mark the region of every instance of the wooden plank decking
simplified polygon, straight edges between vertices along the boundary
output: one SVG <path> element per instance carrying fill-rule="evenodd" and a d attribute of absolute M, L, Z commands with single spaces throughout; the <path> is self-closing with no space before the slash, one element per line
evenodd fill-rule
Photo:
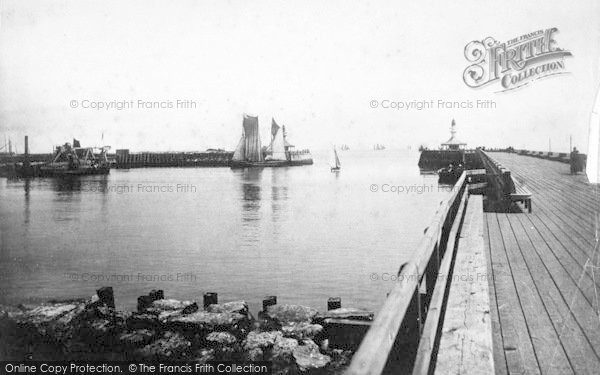
<path fill-rule="evenodd" d="M 484 240 L 488 264 L 490 292 L 490 311 L 492 322 L 495 372 L 500 374 L 507 373 L 556 374 L 583 373 L 600 374 L 600 323 L 599 306 L 600 270 L 599 251 L 596 238 L 600 207 L 599 187 L 587 184 L 584 175 L 569 175 L 569 164 L 506 153 L 489 153 L 532 191 L 535 208 L 532 213 L 484 213 Z"/>
<path fill-rule="evenodd" d="M 473 194 L 468 201 L 467 209 L 457 248 L 454 270 L 451 281 L 440 342 L 435 373 L 439 375 L 452 374 L 494 374 L 494 367 L 492 337 L 490 319 L 489 287 L 487 281 L 487 270 L 483 230 L 483 213 L 482 196 Z"/>

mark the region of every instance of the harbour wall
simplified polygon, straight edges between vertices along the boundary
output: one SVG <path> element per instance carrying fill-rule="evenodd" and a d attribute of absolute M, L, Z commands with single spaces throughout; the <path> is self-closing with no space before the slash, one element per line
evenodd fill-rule
<path fill-rule="evenodd" d="M 115 164 L 115 168 L 133 168 L 156 167 L 229 167 L 234 152 L 220 151 L 194 152 L 143 152 L 131 153 L 126 149 L 119 149 L 114 156 Z"/>
<path fill-rule="evenodd" d="M 421 152 L 420 158 L 418 164 L 419 168 L 426 169 L 435 170 L 446 167 L 451 163 L 456 165 L 463 164 L 466 169 L 478 169 L 483 168 L 482 162 L 474 150 L 428 150 L 426 149 Z"/>
<path fill-rule="evenodd" d="M 118 150 L 113 154 L 108 154 L 108 158 L 113 168 L 125 168 L 166 167 L 229 167 L 234 152 L 222 151 L 184 152 L 136 152 L 132 153 L 126 149 Z M 31 163 L 46 163 L 52 161 L 53 154 L 41 154 L 21 154 L 8 156 L 0 156 L 0 165 L 13 165 L 16 163 L 23 163 L 27 160 Z"/>

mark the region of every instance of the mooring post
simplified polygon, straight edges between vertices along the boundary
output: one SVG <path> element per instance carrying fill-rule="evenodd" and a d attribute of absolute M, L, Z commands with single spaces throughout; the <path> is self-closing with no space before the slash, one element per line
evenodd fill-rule
<path fill-rule="evenodd" d="M 139 296 L 137 300 L 137 308 L 138 312 L 142 312 L 147 308 L 151 306 L 153 301 L 152 297 L 148 295 L 143 295 L 145 296 Z"/>
<path fill-rule="evenodd" d="M 29 170 L 28 170 L 30 166 L 29 154 L 28 137 L 26 134 L 24 137 L 24 159 L 23 166 L 25 170 L 25 173 L 29 173 Z"/>
<path fill-rule="evenodd" d="M 332 310 L 341 308 L 342 306 L 340 297 L 330 297 L 327 302 L 327 310 Z"/>
<path fill-rule="evenodd" d="M 262 303 L 263 307 L 263 312 L 266 312 L 268 307 L 271 306 L 276 305 L 277 303 L 277 297 L 275 296 L 268 296 L 264 298 Z"/>
<path fill-rule="evenodd" d="M 203 304 L 205 309 L 212 304 L 217 304 L 218 302 L 218 294 L 213 292 L 207 292 L 209 293 L 205 293 L 203 297 Z"/>
<path fill-rule="evenodd" d="M 153 301 L 160 300 L 164 299 L 164 291 L 162 290 L 151 290 L 151 291 L 149 294 Z"/>
<path fill-rule="evenodd" d="M 111 308 L 115 308 L 114 295 L 113 288 L 111 287 L 102 287 L 96 291 L 99 301 L 105 304 L 109 307 Z"/>

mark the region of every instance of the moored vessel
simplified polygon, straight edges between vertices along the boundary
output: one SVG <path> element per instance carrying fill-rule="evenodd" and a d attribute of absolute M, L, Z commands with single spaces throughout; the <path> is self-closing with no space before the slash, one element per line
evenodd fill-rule
<path fill-rule="evenodd" d="M 39 176 L 70 176 L 87 175 L 108 174 L 110 170 L 110 164 L 107 157 L 107 150 L 111 148 L 109 146 L 97 147 L 81 147 L 79 141 L 74 139 L 72 144 L 66 143 L 61 146 L 57 146 L 52 161 L 39 166 Z"/>
<path fill-rule="evenodd" d="M 452 184 L 456 183 L 464 170 L 462 163 L 455 167 L 452 163 L 448 167 L 442 168 L 437 171 L 438 175 L 438 183 L 443 184 Z"/>
<path fill-rule="evenodd" d="M 287 141 L 285 126 L 279 126 L 272 118 L 271 133 L 271 141 L 268 147 L 264 148 L 261 145 L 259 130 L 258 117 L 244 115 L 243 124 L 243 130 L 241 138 L 231 160 L 231 168 L 248 168 L 281 167 L 307 165 L 314 164 L 309 150 L 293 150 L 294 146 Z"/>

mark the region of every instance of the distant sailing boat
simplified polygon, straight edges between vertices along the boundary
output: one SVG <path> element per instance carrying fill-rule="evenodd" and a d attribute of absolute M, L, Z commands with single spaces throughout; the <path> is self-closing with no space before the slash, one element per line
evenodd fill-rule
<path fill-rule="evenodd" d="M 333 146 L 333 157 L 331 163 L 331 172 L 336 172 L 340 171 L 341 167 L 341 164 L 335 146 Z"/>
<path fill-rule="evenodd" d="M 273 167 L 308 165 L 313 164 L 313 161 L 308 150 L 296 151 L 291 150 L 294 146 L 286 142 L 285 127 L 280 127 L 272 118 L 271 135 L 271 143 L 264 151 L 261 145 L 259 132 L 258 117 L 244 115 L 243 124 L 243 132 L 240 140 L 234 152 L 231 163 L 231 168 Z"/>

